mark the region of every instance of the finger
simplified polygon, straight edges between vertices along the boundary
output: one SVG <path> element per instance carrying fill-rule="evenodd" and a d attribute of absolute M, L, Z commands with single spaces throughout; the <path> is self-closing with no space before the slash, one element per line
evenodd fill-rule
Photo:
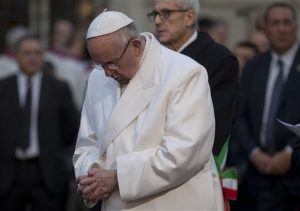
<path fill-rule="evenodd" d="M 88 177 L 81 179 L 79 183 L 79 185 L 83 186 L 87 186 L 90 185 L 95 182 L 95 178 L 93 177 Z"/>
<path fill-rule="evenodd" d="M 106 199 L 111 195 L 109 193 L 105 193 L 104 195 L 103 193 L 103 198 L 101 199 Z"/>
<path fill-rule="evenodd" d="M 83 190 L 83 194 L 86 195 L 88 195 L 96 190 L 97 186 L 97 183 L 94 183 L 88 186 Z"/>
<path fill-rule="evenodd" d="M 98 170 L 99 169 L 93 168 L 89 170 L 88 175 L 90 176 L 94 176 Z"/>
<path fill-rule="evenodd" d="M 88 175 L 84 175 L 82 176 L 77 177 L 76 182 L 78 181 L 78 182 L 83 179 L 86 178 L 90 177 Z"/>
<path fill-rule="evenodd" d="M 77 191 L 79 194 L 83 194 L 82 193 L 84 189 L 84 186 L 82 186 L 78 184 L 77 187 Z"/>
<path fill-rule="evenodd" d="M 102 194 L 101 188 L 98 187 L 88 198 L 89 200 L 95 202 L 93 201 L 97 201 L 100 197 L 101 199 L 101 192 Z"/>

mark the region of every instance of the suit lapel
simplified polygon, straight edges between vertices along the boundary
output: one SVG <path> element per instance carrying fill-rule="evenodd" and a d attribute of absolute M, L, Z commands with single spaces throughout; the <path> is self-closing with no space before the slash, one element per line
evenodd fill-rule
<path fill-rule="evenodd" d="M 293 82 L 294 80 L 299 78 L 300 72 L 300 48 L 298 48 L 298 50 L 296 54 L 291 68 L 287 79 L 286 80 L 285 85 L 282 91 L 280 99 L 280 107 L 281 105 L 282 107 L 283 103 L 288 95 L 289 91 L 294 84 Z M 298 83 L 297 81 L 296 83 Z"/>
<path fill-rule="evenodd" d="M 182 51 L 181 53 L 185 55 L 194 55 L 193 58 L 196 57 L 197 54 L 205 54 L 205 50 L 208 46 L 212 44 L 213 41 L 211 37 L 205 32 L 198 32 L 197 35 L 197 39 L 195 40 Z"/>
<path fill-rule="evenodd" d="M 38 109 L 38 115 L 39 121 L 42 113 L 43 108 L 47 105 L 47 96 L 49 96 L 49 88 L 48 90 L 49 84 L 49 80 L 47 80 L 47 78 L 43 73 L 42 77 L 40 87 L 41 85 L 40 90 L 39 100 Z"/>
<path fill-rule="evenodd" d="M 267 58 L 261 60 L 263 61 L 261 65 L 260 64 L 260 68 L 261 69 L 257 70 L 263 74 L 258 73 L 258 75 L 262 75 L 260 77 L 256 77 L 255 80 L 257 80 L 256 87 L 258 87 L 254 90 L 260 90 L 254 94 L 255 98 L 254 101 L 258 110 L 257 116 L 263 118 L 263 113 L 264 109 L 267 84 L 269 72 L 270 71 L 271 55 L 269 52 L 266 56 Z M 260 121 L 259 121 L 260 123 L 262 122 Z M 261 127 L 260 125 L 259 128 Z"/>
<path fill-rule="evenodd" d="M 12 92 L 11 99 L 11 103 L 13 104 L 11 104 L 13 108 L 17 108 L 18 112 L 20 110 L 20 106 L 19 95 L 18 87 L 17 76 L 15 76 L 12 78 L 12 82 L 11 91 Z"/>
<path fill-rule="evenodd" d="M 150 102 L 153 97 L 157 92 L 158 88 L 158 83 L 154 81 L 154 77 L 155 67 L 153 61 L 154 58 L 158 62 L 157 58 L 159 58 L 160 50 L 158 42 L 152 37 L 151 43 L 148 49 L 145 47 L 146 54 L 142 65 L 136 75 L 132 78 L 125 91 L 118 102 L 111 115 L 105 132 L 103 144 L 100 149 L 100 155 L 104 152 L 117 135 L 137 117 L 147 106 Z M 151 58 L 148 56 L 151 55 Z"/>

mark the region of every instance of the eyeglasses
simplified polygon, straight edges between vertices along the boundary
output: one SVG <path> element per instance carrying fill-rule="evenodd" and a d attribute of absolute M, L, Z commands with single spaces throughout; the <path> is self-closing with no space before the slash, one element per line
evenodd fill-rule
<path fill-rule="evenodd" d="M 118 64 L 119 62 L 123 57 L 130 43 L 134 38 L 133 38 L 129 40 L 126 45 L 125 48 L 122 53 L 120 57 L 117 58 L 102 64 L 98 64 L 92 65 L 96 68 L 102 67 L 104 69 L 117 70 L 119 68 L 119 64 Z"/>
<path fill-rule="evenodd" d="M 160 11 L 155 11 L 155 10 L 147 14 L 148 19 L 150 22 L 154 22 L 156 18 L 157 15 L 159 15 L 159 17 L 163 20 L 167 20 L 169 17 L 171 13 L 178 12 L 185 12 L 189 10 L 174 10 L 164 9 Z"/>

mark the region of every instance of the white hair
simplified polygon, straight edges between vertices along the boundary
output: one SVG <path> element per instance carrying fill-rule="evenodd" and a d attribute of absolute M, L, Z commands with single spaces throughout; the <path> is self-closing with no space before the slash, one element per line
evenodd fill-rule
<path fill-rule="evenodd" d="M 185 10 L 190 10 L 188 9 L 194 10 L 195 14 L 195 20 L 194 18 L 193 28 L 196 29 L 198 28 L 198 24 L 197 19 L 199 15 L 200 11 L 200 5 L 199 0 L 175 0 L 178 7 L 179 8 Z"/>
<path fill-rule="evenodd" d="M 130 23 L 130 24 L 126 26 L 115 32 L 115 40 L 118 44 L 120 46 L 126 45 L 126 44 L 130 39 L 138 37 L 139 35 L 137 31 L 136 27 L 134 23 Z"/>
<path fill-rule="evenodd" d="M 20 25 L 17 25 L 9 30 L 6 34 L 5 40 L 7 48 L 14 48 L 14 46 L 18 41 L 20 38 L 29 33 L 29 29 L 24 26 Z"/>
<path fill-rule="evenodd" d="M 191 9 L 195 11 L 196 15 L 196 17 L 198 17 L 200 12 L 200 7 L 199 0 L 176 0 L 177 6 L 181 9 L 187 10 L 185 9 Z"/>

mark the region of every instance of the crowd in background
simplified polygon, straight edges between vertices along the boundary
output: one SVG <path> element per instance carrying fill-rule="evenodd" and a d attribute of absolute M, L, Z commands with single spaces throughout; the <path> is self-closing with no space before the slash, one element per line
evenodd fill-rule
<path fill-rule="evenodd" d="M 271 47 L 276 56 L 276 41 L 275 33 L 284 34 L 292 39 L 292 47 L 297 45 L 296 31 L 297 27 L 285 33 L 286 27 L 294 27 L 288 24 L 297 24 L 296 14 L 293 13 L 292 23 L 286 23 L 280 12 L 273 14 L 275 20 L 280 22 L 282 28 L 278 32 L 270 31 L 266 35 L 265 30 L 266 17 L 257 17 L 257 22 L 255 28 L 247 38 L 238 42 L 231 50 L 238 60 L 240 85 L 242 91 L 239 102 L 239 112 L 232 138 L 233 143 L 229 152 L 229 164 L 233 166 L 238 170 L 239 182 L 242 191 L 241 200 L 233 204 L 232 210 L 245 210 L 242 200 L 248 197 L 257 200 L 254 196 L 256 190 L 252 190 L 249 175 L 267 185 L 270 190 L 279 194 L 267 195 L 261 200 L 276 200 L 281 196 L 279 192 L 283 189 L 287 191 L 283 181 L 282 187 L 274 187 L 283 174 L 290 174 L 288 170 L 271 173 L 270 177 L 264 176 L 269 174 L 258 168 L 264 168 L 268 165 L 260 167 L 255 166 L 255 161 L 249 161 L 247 157 L 251 151 L 252 157 L 264 150 L 260 142 L 253 146 L 259 146 L 258 150 L 254 152 L 255 147 L 239 143 L 240 139 L 251 139 L 249 133 L 259 137 L 260 119 L 254 119 L 249 115 L 257 115 L 258 118 L 262 118 L 264 112 L 263 103 L 259 103 L 266 96 L 258 94 L 266 89 L 266 77 L 261 69 L 265 66 L 264 60 L 270 60 L 268 53 Z M 58 119 L 61 123 L 68 121 L 72 125 L 72 129 L 64 128 L 63 124 L 59 130 L 66 130 L 69 139 L 65 149 L 60 156 L 62 165 L 65 170 L 59 177 L 66 183 L 60 194 L 63 200 L 59 203 L 61 210 L 74 211 L 87 210 L 80 197 L 76 192 L 72 161 L 72 155 L 76 141 L 77 131 L 73 128 L 78 128 L 79 116 L 83 102 L 87 83 L 92 67 L 92 62 L 87 54 L 83 37 L 76 37 L 73 24 L 67 20 L 57 20 L 53 25 L 48 49 L 44 51 L 43 63 L 41 67 L 42 74 L 65 82 L 72 97 L 62 106 L 67 106 L 66 110 L 73 111 L 64 113 L 62 108 L 57 109 L 59 102 L 53 101 L 47 101 L 54 107 L 49 109 Z M 1 49 L 0 62 L 0 81 L 18 73 L 20 68 L 16 57 L 19 50 L 17 46 L 20 38 L 30 33 L 30 29 L 23 26 L 15 26 L 6 33 L 6 49 Z M 290 77 L 288 72 L 285 80 L 294 85 L 285 92 L 287 99 L 282 99 L 283 111 L 279 116 L 293 124 L 300 120 L 300 107 L 296 108 L 290 105 L 299 101 L 300 88 L 296 86 L 300 79 L 299 75 L 300 59 L 297 52 L 299 48 L 295 47 L 294 54 L 290 60 L 289 68 L 295 69 L 296 73 Z M 198 21 L 199 31 L 207 32 L 217 43 L 226 46 L 228 37 L 229 26 L 226 22 L 208 17 L 201 17 Z M 276 126 L 279 132 L 277 135 L 281 141 L 291 138 L 290 147 L 298 140 L 288 131 Z M 283 149 L 289 152 L 293 150 L 285 146 L 288 144 L 278 144 L 271 152 L 272 156 Z M 288 200 L 295 202 L 299 195 L 300 189 L 295 189 L 290 192 L 286 191 L 292 196 Z M 59 82 L 53 92 L 68 92 Z M 263 162 L 267 155 L 262 154 L 257 162 Z M 5 199 L 1 194 L 5 194 L 0 187 L 0 203 Z M 49 122 L 45 125 L 49 128 L 58 122 Z M 0 177 L 0 185 L 6 183 L 6 178 Z M 5 160 L 0 160 L 2 172 L 4 167 Z M 6 95 L 0 90 L 1 102 Z M 0 140 L 0 147 L 6 144 L 4 140 Z M 57 139 L 61 140 L 67 138 L 62 135 Z M 0 123 L 0 130 L 3 129 L 4 123 Z M 270 210 L 266 206 L 260 210 Z M 278 207 L 284 202 L 278 201 Z M 0 82 L 0 89 L 5 86 Z M 45 165 L 50 161 L 45 158 Z M 64 95 L 61 101 L 69 96 Z M 58 146 L 64 146 L 60 142 Z M 53 150 L 49 145 L 49 151 Z M 45 153 L 41 149 L 39 153 Z M 297 182 L 293 183 L 297 188 Z M 285 50 L 290 51 L 290 47 Z M 56 94 L 52 92 L 52 97 Z M 10 98 L 6 98 L 9 103 Z M 11 177 L 15 176 L 12 172 Z M 260 96 L 262 99 L 257 100 Z"/>

